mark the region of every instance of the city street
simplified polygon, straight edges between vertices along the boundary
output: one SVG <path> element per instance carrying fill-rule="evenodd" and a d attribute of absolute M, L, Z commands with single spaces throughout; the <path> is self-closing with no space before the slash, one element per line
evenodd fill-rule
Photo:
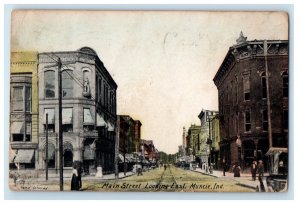
<path fill-rule="evenodd" d="M 170 165 L 165 171 L 163 167 L 145 172 L 144 171 L 142 176 L 137 176 L 137 174 L 123 179 L 115 180 L 98 181 L 94 180 L 84 181 L 82 191 L 128 191 L 135 192 L 133 191 L 152 192 L 162 191 L 167 192 L 254 192 L 255 190 L 250 188 L 239 186 L 237 181 L 233 181 L 232 177 L 216 178 L 196 172 L 193 172 L 189 170 L 184 170 Z"/>

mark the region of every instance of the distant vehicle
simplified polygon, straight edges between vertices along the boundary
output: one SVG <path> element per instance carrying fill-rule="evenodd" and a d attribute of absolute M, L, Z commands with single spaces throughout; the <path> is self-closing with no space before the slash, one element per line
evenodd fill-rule
<path fill-rule="evenodd" d="M 263 192 L 285 192 L 287 191 L 288 183 L 288 149 L 286 148 L 271 147 L 266 154 L 268 158 L 269 170 L 269 176 L 266 177 L 266 180 L 263 180 L 261 184 L 257 187 L 258 191 Z"/>

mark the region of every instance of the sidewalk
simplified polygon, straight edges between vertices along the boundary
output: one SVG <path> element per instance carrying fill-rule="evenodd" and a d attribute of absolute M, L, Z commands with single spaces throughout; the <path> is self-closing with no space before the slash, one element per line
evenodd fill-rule
<path fill-rule="evenodd" d="M 254 181 L 253 182 L 251 173 L 247 173 L 241 172 L 241 176 L 239 177 L 234 177 L 232 172 L 226 172 L 224 177 L 223 175 L 223 171 L 217 170 L 213 170 L 213 173 L 211 174 L 207 172 L 206 172 L 200 168 L 196 168 L 195 170 L 190 170 L 192 171 L 207 175 L 218 178 L 226 178 L 231 179 L 239 183 L 237 184 L 239 185 L 250 188 L 255 189 L 257 189 L 257 186 L 259 186 L 258 176 L 256 179 L 256 181 Z M 263 175 L 266 176 L 268 175 Z"/>
<path fill-rule="evenodd" d="M 45 174 L 41 174 L 38 178 L 30 178 L 24 179 L 20 178 L 15 181 L 20 184 L 22 183 L 33 184 L 53 184 L 58 183 L 60 179 L 59 174 L 53 174 L 53 173 L 48 175 L 48 179 L 46 182 L 46 178 Z M 104 175 L 101 177 L 97 177 L 94 175 L 83 175 L 82 177 L 82 181 L 89 181 L 97 183 L 98 182 L 108 180 L 115 180 L 115 175 L 113 172 L 112 174 L 108 174 Z M 126 172 L 126 175 L 124 175 L 124 172 L 120 172 L 119 175 L 119 179 L 120 179 L 134 175 L 134 174 L 137 174 L 133 172 Z M 64 182 L 68 182 L 71 181 L 72 175 L 71 173 L 64 173 L 63 177 Z M 12 180 L 11 183 L 13 183 L 13 180 L 11 179 Z"/>

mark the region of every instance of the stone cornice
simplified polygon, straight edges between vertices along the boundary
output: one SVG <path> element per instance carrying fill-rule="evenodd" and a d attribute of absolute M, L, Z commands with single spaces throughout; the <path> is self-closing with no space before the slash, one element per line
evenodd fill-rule
<path fill-rule="evenodd" d="M 215 76 L 213 80 L 216 86 L 218 87 L 225 78 L 229 71 L 234 65 L 242 60 L 255 58 L 256 57 L 264 57 L 264 51 L 263 47 L 264 41 L 260 40 L 260 41 L 255 40 L 253 41 L 247 41 L 243 43 L 230 47 L 224 59 Z M 288 56 L 288 41 L 286 40 L 268 40 L 267 43 L 267 56 Z"/>

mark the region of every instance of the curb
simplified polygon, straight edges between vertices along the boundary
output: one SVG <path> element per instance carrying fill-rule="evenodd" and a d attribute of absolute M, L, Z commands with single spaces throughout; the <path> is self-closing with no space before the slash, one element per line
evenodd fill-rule
<path fill-rule="evenodd" d="M 188 170 L 190 171 L 200 173 L 204 175 L 207 175 L 212 177 L 219 178 L 219 177 L 215 175 L 202 172 L 194 170 Z"/>

